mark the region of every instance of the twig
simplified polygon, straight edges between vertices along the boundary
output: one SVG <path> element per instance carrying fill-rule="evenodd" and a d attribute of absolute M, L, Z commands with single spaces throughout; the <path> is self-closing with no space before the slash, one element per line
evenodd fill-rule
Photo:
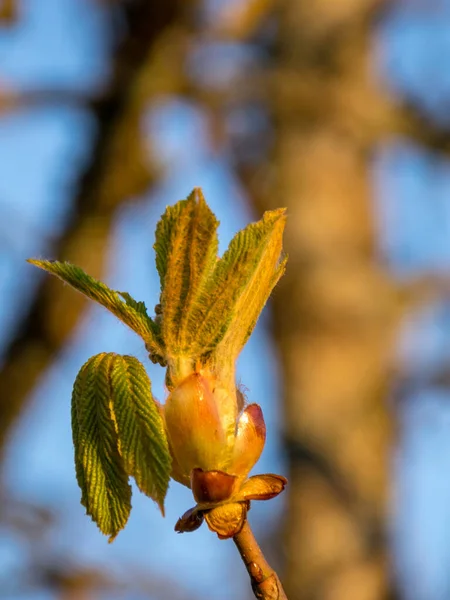
<path fill-rule="evenodd" d="M 253 591 L 256 598 L 260 600 L 288 600 L 280 581 L 276 573 L 267 562 L 254 536 L 248 521 L 246 520 L 240 532 L 236 535 L 233 538 L 249 574 Z"/>

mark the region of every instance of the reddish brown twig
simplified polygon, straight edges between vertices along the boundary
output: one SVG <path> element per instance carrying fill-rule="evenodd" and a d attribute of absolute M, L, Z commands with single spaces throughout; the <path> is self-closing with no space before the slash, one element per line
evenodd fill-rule
<path fill-rule="evenodd" d="M 287 600 L 287 597 L 276 573 L 267 562 L 255 538 L 247 520 L 246 520 L 240 532 L 236 535 L 233 538 L 249 574 L 253 591 L 256 597 L 260 600 Z"/>

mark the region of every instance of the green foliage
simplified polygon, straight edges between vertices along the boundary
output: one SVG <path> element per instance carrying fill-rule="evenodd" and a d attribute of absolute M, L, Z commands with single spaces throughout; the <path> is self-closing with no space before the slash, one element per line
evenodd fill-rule
<path fill-rule="evenodd" d="M 102 532 L 113 540 L 119 531 L 126 525 L 131 509 L 131 488 L 128 483 L 128 475 L 125 470 L 124 463 L 119 451 L 119 443 L 111 405 L 110 373 L 114 355 L 100 354 L 89 359 L 81 369 L 75 381 L 72 398 L 72 426 L 77 480 L 82 492 L 81 501 L 89 514 Z"/>
<path fill-rule="evenodd" d="M 196 188 L 187 199 L 167 208 L 156 228 L 156 264 L 161 284 L 160 314 L 154 321 L 149 317 L 143 302 L 138 302 L 125 292 L 116 292 L 70 263 L 31 259 L 31 263 L 56 275 L 79 291 L 107 308 L 142 337 L 153 361 L 170 367 L 172 372 L 183 364 L 193 365 L 197 360 L 213 362 L 219 369 L 221 360 L 234 361 L 251 333 L 272 290 L 284 271 L 286 260 L 280 260 L 282 249 L 282 236 L 285 222 L 284 209 L 266 212 L 261 220 L 247 227 L 235 236 L 222 259 L 217 258 L 218 241 L 216 233 L 218 222 L 206 203 L 200 189 Z M 173 372 L 168 377 L 169 381 L 174 376 Z"/>
<path fill-rule="evenodd" d="M 199 311 L 199 300 L 213 271 L 217 259 L 218 241 L 216 231 L 218 223 L 205 201 L 201 190 L 195 189 L 187 199 L 167 208 L 157 226 L 155 246 L 156 254 L 156 263 L 161 282 L 162 333 L 167 353 L 173 355 L 189 354 L 196 335 L 196 327 L 192 328 L 192 315 Z"/>
<path fill-rule="evenodd" d="M 250 335 L 263 308 L 274 286 L 284 272 L 286 260 L 279 262 L 282 246 L 282 235 L 285 222 L 284 209 L 265 212 L 262 220 L 248 226 L 234 237 L 222 259 L 218 261 L 215 269 L 200 299 L 198 312 L 193 314 L 190 325 L 196 332 L 195 345 L 192 349 L 194 354 L 200 353 L 204 355 L 216 351 L 220 343 L 225 349 L 225 361 L 227 355 L 234 361 Z"/>
<path fill-rule="evenodd" d="M 235 236 L 223 258 L 219 260 L 216 255 L 218 246 L 216 231 L 218 223 L 205 202 L 200 190 L 194 190 L 187 200 L 181 201 L 172 207 L 168 207 L 157 226 L 155 247 L 157 268 L 161 279 L 162 335 L 168 360 L 175 356 L 188 356 L 193 360 L 210 356 L 222 341 L 230 360 L 234 361 L 248 338 L 271 291 L 284 271 L 286 260 L 279 263 L 282 247 L 282 236 L 285 220 L 284 209 L 266 212 L 261 221 L 249 226 Z"/>
<path fill-rule="evenodd" d="M 249 336 L 273 288 L 285 270 L 286 259 L 281 259 L 283 233 L 285 222 L 284 209 L 266 212 L 261 220 L 248 226 L 234 237 L 223 257 L 218 259 L 217 220 L 205 202 L 201 190 L 197 188 L 184 200 L 167 209 L 157 225 L 155 242 L 156 262 L 161 284 L 161 297 L 155 321 L 149 317 L 144 303 L 134 300 L 127 292 L 116 292 L 70 263 L 33 259 L 29 262 L 55 275 L 89 298 L 104 306 L 142 337 L 152 360 L 167 367 L 166 382 L 169 390 L 199 367 L 206 365 L 225 391 L 232 396 L 235 392 L 234 362 Z M 162 512 L 171 470 L 171 458 L 161 411 L 151 394 L 151 385 L 144 368 L 134 357 L 111 354 L 100 354 L 88 360 L 75 379 L 72 400 L 72 420 L 76 473 L 82 493 L 81 501 L 87 512 L 111 541 L 126 524 L 131 510 L 131 490 L 127 478 L 133 476 L 140 490 L 157 502 Z"/>
<path fill-rule="evenodd" d="M 112 402 L 118 433 L 121 453 L 127 473 L 134 477 L 139 489 L 158 503 L 164 515 L 164 500 L 168 487 L 171 468 L 171 460 L 162 418 L 151 394 L 151 384 L 143 365 L 135 358 L 131 356 L 116 356 L 111 374 L 111 388 Z"/>
<path fill-rule="evenodd" d="M 66 262 L 53 261 L 33 259 L 29 259 L 28 262 L 55 275 L 92 300 L 97 302 L 106 308 L 143 338 L 150 353 L 152 359 L 156 360 L 163 355 L 157 324 L 148 316 L 144 303 L 135 301 L 128 293 L 111 290 L 108 286 L 85 273 L 81 268 Z"/>
<path fill-rule="evenodd" d="M 72 399 L 72 426 L 77 480 L 82 492 L 81 503 L 103 533 L 110 536 L 111 542 L 127 522 L 131 509 L 131 488 L 128 483 L 128 475 L 134 476 L 139 488 L 158 503 L 162 511 L 170 475 L 171 461 L 162 418 L 151 395 L 150 382 L 142 365 L 133 357 L 102 353 L 89 359 L 81 369 L 74 384 Z"/>

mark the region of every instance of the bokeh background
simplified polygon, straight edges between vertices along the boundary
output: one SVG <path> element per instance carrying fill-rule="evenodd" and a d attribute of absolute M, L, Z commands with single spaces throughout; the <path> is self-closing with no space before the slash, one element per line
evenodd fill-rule
<path fill-rule="evenodd" d="M 164 209 L 200 185 L 219 220 L 222 252 L 235 232 L 270 208 L 287 206 L 289 215 L 285 241 L 289 267 L 239 361 L 238 374 L 250 400 L 262 403 L 268 426 L 268 443 L 256 471 L 285 473 L 291 482 L 284 495 L 267 503 L 254 503 L 249 518 L 270 562 L 278 569 L 290 600 L 448 600 L 450 596 L 450 110 L 450 0 L 38 0 L 0 0 L 0 598 L 4 600 L 191 600 L 226 600 L 251 598 L 246 572 L 231 541 L 220 542 L 204 527 L 192 534 L 175 535 L 173 523 L 193 503 L 188 490 L 172 483 L 164 521 L 152 502 L 135 491 L 130 523 L 111 546 L 84 514 L 74 476 L 70 422 L 71 385 L 82 363 L 101 350 L 133 354 L 146 363 L 158 399 L 164 399 L 163 371 L 148 361 L 141 340 L 104 311 L 24 262 L 30 255 L 68 260 L 153 308 L 159 293 L 152 246 L 155 226 Z"/>

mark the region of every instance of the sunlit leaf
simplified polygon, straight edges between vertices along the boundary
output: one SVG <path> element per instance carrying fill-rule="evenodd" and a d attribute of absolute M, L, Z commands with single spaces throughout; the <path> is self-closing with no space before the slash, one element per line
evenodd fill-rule
<path fill-rule="evenodd" d="M 163 352 L 159 338 L 158 328 L 155 322 L 147 315 L 144 303 L 135 301 L 129 294 L 117 292 L 111 289 L 103 283 L 90 276 L 80 268 L 67 262 L 63 262 L 33 259 L 29 259 L 28 262 L 55 275 L 89 298 L 97 302 L 109 310 L 123 322 L 140 335 L 145 342 L 147 348 L 151 354 L 161 357 Z"/>
<path fill-rule="evenodd" d="M 120 446 L 120 452 L 124 462 L 127 473 L 134 477 L 140 490 L 156 501 L 164 514 L 164 499 L 166 495 L 170 478 L 171 462 L 169 450 L 163 422 L 160 412 L 152 397 L 150 381 L 142 364 L 135 357 L 115 355 L 111 376 L 111 385 L 112 401 Z"/>
<path fill-rule="evenodd" d="M 286 260 L 280 260 L 282 249 L 282 238 L 285 222 L 284 208 L 273 211 L 266 212 L 261 220 L 248 226 L 234 237 L 222 259 L 218 262 L 199 303 L 199 310 L 193 313 L 191 319 L 191 327 L 196 329 L 195 345 L 192 349 L 193 354 L 211 352 L 221 343 L 221 349 L 216 354 L 227 354 L 230 361 L 235 359 L 250 335 L 263 308 L 272 290 L 284 271 Z"/>
<path fill-rule="evenodd" d="M 164 501 L 170 477 L 171 459 L 161 414 L 151 394 L 151 384 L 143 366 L 134 357 L 103 353 L 89 359 L 81 369 L 75 382 L 72 399 L 72 425 L 77 479 L 82 492 L 82 504 L 103 533 L 110 535 L 111 541 L 126 524 L 131 508 L 131 489 L 128 483 L 128 476 L 133 476 L 140 490 L 156 501 L 164 514 Z"/>
<path fill-rule="evenodd" d="M 200 189 L 195 189 L 188 198 L 167 209 L 157 226 L 155 247 L 156 255 L 156 263 L 161 282 L 162 334 L 168 354 L 175 355 L 189 353 L 192 341 L 196 335 L 196 327 L 192 327 L 191 315 L 199 310 L 198 306 L 199 299 L 205 292 L 207 283 L 216 263 L 218 246 L 216 231 L 218 223 L 205 201 Z"/>
<path fill-rule="evenodd" d="M 87 512 L 103 533 L 109 536 L 111 542 L 127 522 L 131 509 L 131 488 L 128 483 L 128 475 L 125 470 L 124 463 L 119 451 L 119 443 L 111 405 L 110 376 L 114 355 L 108 354 L 100 354 L 91 358 L 84 364 L 75 380 L 72 397 L 72 426 L 77 480 L 82 492 L 81 501 Z"/>

